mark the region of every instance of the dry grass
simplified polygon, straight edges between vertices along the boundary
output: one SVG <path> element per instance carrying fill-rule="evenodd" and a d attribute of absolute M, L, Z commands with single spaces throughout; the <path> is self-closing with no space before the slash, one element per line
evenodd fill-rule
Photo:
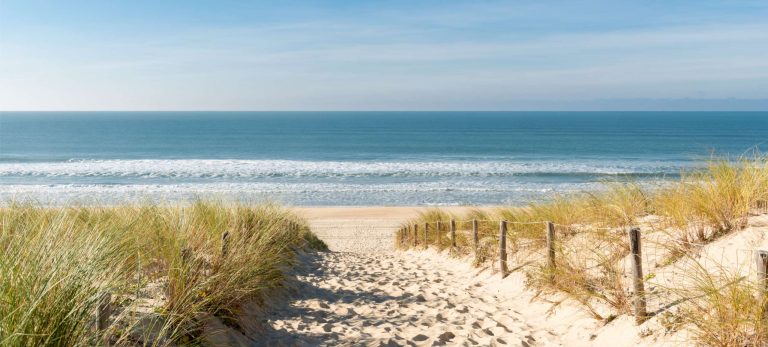
<path fill-rule="evenodd" d="M 548 268 L 546 264 L 541 262 L 525 270 L 528 284 L 542 293 L 560 293 L 582 305 L 595 319 L 604 320 L 619 314 L 631 313 L 631 294 L 626 290 L 625 275 L 625 257 L 630 254 L 625 234 L 620 231 L 600 230 L 581 230 L 580 232 L 559 242 L 555 250 L 555 269 Z M 609 310 L 602 309 L 607 306 Z"/>
<path fill-rule="evenodd" d="M 517 263 L 526 274 L 530 285 L 544 293 L 560 293 L 580 304 L 597 319 L 608 319 L 617 314 L 631 313 L 631 293 L 629 289 L 628 244 L 626 231 L 629 226 L 641 226 L 646 238 L 660 231 L 667 242 L 660 246 L 669 256 L 660 266 L 674 266 L 676 262 L 685 260 L 698 265 L 698 270 L 683 273 L 676 288 L 665 288 L 684 301 L 672 304 L 684 313 L 672 320 L 691 329 L 699 344 L 711 346 L 757 346 L 768 342 L 763 309 L 766 303 L 757 301 L 755 283 L 735 275 L 736 271 L 704 269 L 693 256 L 694 251 L 722 236 L 745 227 L 749 214 L 757 207 L 764 207 L 768 198 L 768 158 L 758 155 L 750 158 L 710 160 L 701 170 L 682 173 L 680 180 L 650 191 L 633 182 L 606 182 L 603 190 L 566 197 L 557 197 L 550 202 L 520 207 L 503 208 L 491 215 L 482 215 L 483 219 L 510 221 L 508 243 Z M 543 220 L 556 223 L 556 266 L 553 270 L 546 265 L 544 224 Z M 496 260 L 497 237 L 485 237 L 475 260 L 478 265 Z M 432 222 L 441 215 L 437 210 L 430 213 Z M 522 244 L 529 245 L 533 250 L 515 248 Z M 408 242 L 399 244 L 401 248 L 409 248 Z M 659 319 L 663 320 L 671 314 L 665 312 Z M 458 216 L 466 220 L 475 216 Z"/>
<path fill-rule="evenodd" d="M 268 204 L 255 207 L 235 206 L 212 202 L 198 202 L 188 206 L 138 206 L 45 208 L 40 206 L 12 204 L 0 210 L 0 247 L 3 255 L 0 259 L 0 345 L 17 346 L 71 346 L 94 345 L 106 338 L 119 345 L 168 345 L 180 342 L 194 343 L 202 338 L 202 327 L 208 317 L 234 320 L 242 303 L 258 299 L 264 290 L 281 286 L 283 278 L 283 269 L 291 265 L 297 249 L 309 246 L 323 249 L 323 244 L 310 233 L 306 225 L 288 210 Z M 100 296 L 105 292 L 112 293 L 117 308 L 105 337 L 93 329 L 93 320 Z M 150 284 L 160 285 L 164 299 L 150 313 L 138 311 L 136 294 Z M 229 231 L 225 255 L 222 251 L 222 233 Z M 297 223 L 300 228 L 289 228 L 290 223 Z M 151 321 L 150 327 L 137 323 Z"/>
<path fill-rule="evenodd" d="M 685 284 L 670 290 L 683 300 L 677 311 L 665 312 L 663 322 L 672 322 L 667 328 L 672 330 L 687 328 L 700 346 L 764 346 L 768 339 L 768 330 L 764 308 L 767 302 L 758 295 L 757 284 L 742 275 L 738 269 L 730 269 L 719 265 L 708 269 L 694 259 L 688 258 L 688 263 L 692 265 L 687 274 Z"/>
<path fill-rule="evenodd" d="M 656 193 L 652 202 L 655 213 L 665 218 L 664 220 L 668 225 L 681 231 L 680 239 L 687 242 L 701 242 L 710 240 L 743 227 L 750 210 L 768 198 L 768 161 L 764 156 L 749 159 L 745 158 L 734 161 L 719 159 L 710 161 L 704 171 L 684 173 L 680 181 L 668 188 L 663 189 Z"/>

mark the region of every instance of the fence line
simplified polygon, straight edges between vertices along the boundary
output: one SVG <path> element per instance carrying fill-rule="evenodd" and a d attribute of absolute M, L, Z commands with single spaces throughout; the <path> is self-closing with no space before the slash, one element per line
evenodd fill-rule
<path fill-rule="evenodd" d="M 595 259 L 581 259 L 583 271 L 596 271 L 610 262 L 618 262 L 620 272 L 625 274 L 628 266 L 631 271 L 631 306 L 637 325 L 648 319 L 647 301 L 648 297 L 661 298 L 670 294 L 657 286 L 651 286 L 650 294 L 645 287 L 647 280 L 644 269 L 664 268 L 675 261 L 672 254 L 663 248 L 671 243 L 692 246 L 705 246 L 703 242 L 696 243 L 671 238 L 645 246 L 653 253 L 644 256 L 641 230 L 638 226 L 615 227 L 593 227 L 586 225 L 572 225 L 555 223 L 551 221 L 512 222 L 504 220 L 458 220 L 450 219 L 449 224 L 450 241 L 449 249 L 452 254 L 460 253 L 457 238 L 464 238 L 467 244 L 471 241 L 471 250 L 476 264 L 491 260 L 493 255 L 488 253 L 488 246 L 483 240 L 490 241 L 492 245 L 498 243 L 497 259 L 490 264 L 498 262 L 499 272 L 503 279 L 509 274 L 509 250 L 515 257 L 523 250 L 533 251 L 541 256 L 532 258 L 521 254 L 520 267 L 535 263 L 537 258 L 543 261 L 542 268 L 548 280 L 554 282 L 556 278 L 558 265 L 570 266 L 567 259 L 558 259 L 558 255 L 563 256 L 567 254 L 563 241 L 557 237 L 556 227 L 562 233 L 572 238 L 584 237 L 585 232 L 599 232 L 608 231 L 611 239 L 601 241 L 606 243 L 598 245 Z M 755 252 L 755 261 L 749 265 L 755 265 L 759 286 L 759 294 L 768 297 L 768 251 L 740 249 L 736 251 L 746 251 Z M 442 229 L 443 221 L 423 222 L 424 232 L 424 248 L 429 247 L 429 240 L 430 225 L 434 225 L 434 244 L 442 249 Z M 397 232 L 401 245 L 412 244 L 415 248 L 419 243 L 415 236 L 417 225 L 413 225 L 414 233 L 410 233 L 410 226 L 400 228 Z M 726 222 L 744 226 L 747 216 L 736 218 Z M 611 241 L 613 246 L 626 249 L 626 253 L 616 252 L 621 256 L 612 257 Z M 541 225 L 540 232 L 532 231 L 527 226 Z M 492 223 L 498 223 L 498 233 L 494 235 L 492 231 Z M 509 239 L 507 235 L 526 236 Z M 767 303 L 764 309 L 768 314 L 768 300 L 763 300 Z M 594 240 L 583 240 L 590 243 L 594 247 Z M 456 228 L 458 222 L 462 228 Z M 649 263 L 652 258 L 656 263 Z M 621 236 L 620 230 L 626 233 Z"/>

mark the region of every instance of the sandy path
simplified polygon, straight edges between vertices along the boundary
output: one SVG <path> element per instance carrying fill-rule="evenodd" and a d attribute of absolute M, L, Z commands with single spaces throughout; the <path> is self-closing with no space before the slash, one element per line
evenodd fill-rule
<path fill-rule="evenodd" d="M 399 223 L 388 220 L 353 220 L 320 221 L 311 221 L 310 224 L 313 232 L 320 238 L 325 241 L 331 251 L 342 252 L 373 253 L 386 253 L 394 251 L 394 233 L 399 228 Z"/>
<path fill-rule="evenodd" d="M 418 214 L 419 208 L 325 208 L 302 210 L 314 231 L 328 244 L 331 251 L 305 254 L 294 269 L 288 297 L 282 302 L 272 304 L 268 311 L 259 315 L 261 329 L 257 340 L 245 343 L 268 346 L 430 346 L 434 345 L 481 346 L 671 346 L 692 344 L 684 335 L 667 335 L 663 326 L 656 323 L 636 326 L 631 315 L 622 315 L 607 324 L 594 319 L 580 306 L 557 295 L 539 296 L 527 287 L 525 273 L 515 272 L 503 280 L 495 272 L 473 268 L 467 259 L 455 259 L 434 251 L 394 252 L 393 234 L 402 220 Z"/>
<path fill-rule="evenodd" d="M 555 334 L 545 330 L 537 329 L 526 323 L 526 318 L 503 299 L 486 291 L 477 279 L 463 271 L 452 271 L 447 264 L 405 254 L 372 254 L 345 252 L 329 252 L 308 256 L 298 273 L 297 294 L 292 302 L 271 312 L 267 318 L 272 329 L 266 336 L 265 345 L 433 345 L 437 344 L 464 345 L 509 345 L 513 346 L 542 345 L 558 345 Z"/>
<path fill-rule="evenodd" d="M 375 253 L 390 252 L 394 251 L 394 233 L 404 221 L 418 216 L 419 212 L 426 211 L 426 207 L 313 207 L 295 208 L 296 212 L 308 220 L 313 232 L 326 242 L 332 251 Z M 467 212 L 468 207 L 447 207 L 443 210 L 459 213 Z"/>
<path fill-rule="evenodd" d="M 451 261 L 435 254 L 394 252 L 393 234 L 402 220 L 415 216 L 419 208 L 307 208 L 300 211 L 308 220 L 314 232 L 329 245 L 330 252 L 306 254 L 295 271 L 296 282 L 292 284 L 291 297 L 283 304 L 271 308 L 265 317 L 267 331 L 260 335 L 258 343 L 267 346 L 336 346 L 463 345 L 474 346 L 505 345 L 516 346 L 561 345 L 562 331 L 550 331 L 544 321 L 544 305 L 532 311 L 528 306 L 530 297 L 506 295 L 509 291 L 487 286 L 488 276 L 479 276 L 475 270 L 458 260 Z"/>

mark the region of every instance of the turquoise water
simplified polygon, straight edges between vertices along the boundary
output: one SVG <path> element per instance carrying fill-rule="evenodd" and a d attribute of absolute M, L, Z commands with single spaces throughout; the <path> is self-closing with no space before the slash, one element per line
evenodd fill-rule
<path fill-rule="evenodd" d="M 768 112 L 335 112 L 67 112 L 33 113 L 0 112 L 0 199 L 33 199 L 47 203 L 140 201 L 145 199 L 175 201 L 211 195 L 228 199 L 255 200 L 270 198 L 292 204 L 319 205 L 501 204 L 546 199 L 556 193 L 567 193 L 596 188 L 605 179 L 633 179 L 651 184 L 676 177 L 682 169 L 690 169 L 712 153 L 737 156 L 765 146 L 768 139 Z"/>

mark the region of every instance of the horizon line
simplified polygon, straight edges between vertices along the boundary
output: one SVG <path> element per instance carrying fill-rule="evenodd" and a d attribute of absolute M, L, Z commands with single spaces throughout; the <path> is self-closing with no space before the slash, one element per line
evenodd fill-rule
<path fill-rule="evenodd" d="M 660 109 L 656 110 L 620 109 L 613 110 L 597 109 L 577 109 L 571 110 L 553 109 L 549 110 L 545 109 L 538 109 L 482 110 L 475 109 L 445 110 L 436 109 L 432 110 L 412 110 L 407 109 L 389 110 L 367 110 L 363 109 L 357 110 L 296 110 L 272 109 L 236 110 L 216 109 L 194 110 L 187 110 L 183 109 L 173 110 L 155 110 L 151 109 L 143 110 L 115 110 L 105 109 L 103 110 L 0 110 L 0 113 L 10 112 L 19 113 L 61 113 L 72 112 L 87 113 L 110 112 L 128 113 L 147 112 L 163 113 L 178 112 L 220 112 L 225 113 L 266 112 L 304 112 L 308 113 L 315 112 L 409 112 L 419 113 L 438 112 L 483 112 L 487 113 L 510 112 L 618 112 L 677 112 L 681 113 L 688 112 L 740 112 L 745 113 L 764 112 L 768 112 L 768 109 L 760 110 L 750 110 L 728 109 L 715 110 L 707 109 Z"/>

